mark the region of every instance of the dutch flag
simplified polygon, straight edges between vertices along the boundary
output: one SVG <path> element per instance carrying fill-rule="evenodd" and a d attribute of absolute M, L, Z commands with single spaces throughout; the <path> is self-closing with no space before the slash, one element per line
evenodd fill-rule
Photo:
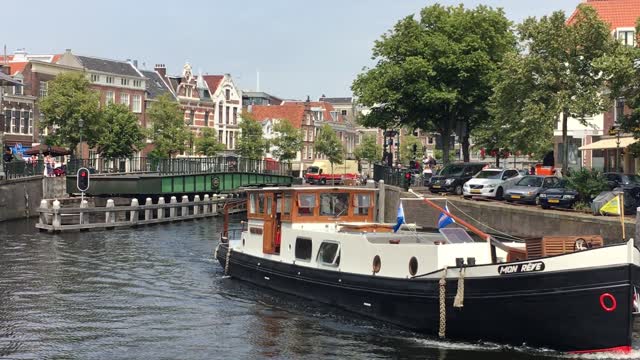
<path fill-rule="evenodd" d="M 401 226 L 405 221 L 405 217 L 403 207 L 402 202 L 400 202 L 397 214 L 397 222 L 393 229 L 394 233 L 398 231 Z"/>
<path fill-rule="evenodd" d="M 437 226 L 438 224 L 438 229 L 444 228 L 450 224 L 455 222 L 455 220 L 443 212 L 441 212 L 439 216 Z M 449 209 L 447 204 L 444 208 L 447 213 L 450 213 Z"/>

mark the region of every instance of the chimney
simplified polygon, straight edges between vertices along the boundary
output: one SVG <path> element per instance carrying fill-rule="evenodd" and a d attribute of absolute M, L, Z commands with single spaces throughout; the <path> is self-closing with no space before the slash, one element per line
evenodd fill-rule
<path fill-rule="evenodd" d="M 137 70 L 138 66 L 138 60 L 133 60 L 133 65 Z"/>
<path fill-rule="evenodd" d="M 164 78 L 165 76 L 166 78 L 166 69 L 165 64 L 156 64 L 154 68 L 154 70 Z"/>

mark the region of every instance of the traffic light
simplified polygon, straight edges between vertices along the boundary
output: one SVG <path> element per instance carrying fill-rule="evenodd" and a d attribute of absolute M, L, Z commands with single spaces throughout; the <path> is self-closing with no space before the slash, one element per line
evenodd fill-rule
<path fill-rule="evenodd" d="M 404 175 L 405 180 L 404 183 L 404 187 L 405 191 L 408 191 L 411 184 L 412 176 L 411 172 L 407 171 Z"/>
<path fill-rule="evenodd" d="M 82 192 L 86 192 L 89 188 L 90 176 L 89 170 L 86 168 L 80 168 L 77 173 L 77 186 L 78 190 Z"/>

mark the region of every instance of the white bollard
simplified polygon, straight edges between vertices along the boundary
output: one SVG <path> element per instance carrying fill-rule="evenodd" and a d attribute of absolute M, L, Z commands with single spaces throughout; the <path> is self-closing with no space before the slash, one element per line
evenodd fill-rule
<path fill-rule="evenodd" d="M 139 211 L 137 210 L 133 210 L 131 211 L 130 212 L 130 222 L 133 223 L 137 223 L 138 221 L 138 215 Z M 137 199 L 135 198 L 134 197 L 131 201 L 131 207 L 137 208 L 139 207 L 139 203 Z"/>
<path fill-rule="evenodd" d="M 146 209 L 145 212 L 145 220 L 151 220 L 152 218 L 152 210 L 148 209 Z M 145 202 L 145 206 L 148 206 L 153 205 L 152 200 L 151 198 L 146 198 Z"/>
<path fill-rule="evenodd" d="M 204 197 L 203 214 L 208 214 L 209 212 L 210 206 L 209 201 L 210 203 L 210 198 L 208 194 L 205 194 Z"/>
<path fill-rule="evenodd" d="M 60 203 L 57 199 L 53 201 L 52 208 L 54 212 L 53 216 L 52 225 L 54 230 L 60 229 L 61 225 L 61 216 L 59 210 L 60 212 L 61 205 Z"/>
<path fill-rule="evenodd" d="M 176 216 L 176 212 L 177 208 L 175 207 L 171 207 L 169 213 L 170 213 L 169 217 L 171 218 L 175 218 Z M 172 196 L 170 199 L 170 204 L 177 204 L 177 200 L 175 196 Z"/>
<path fill-rule="evenodd" d="M 189 211 L 188 206 L 183 206 L 181 210 L 181 216 L 184 217 L 188 216 L 189 215 Z M 184 204 L 189 202 L 187 194 L 182 196 L 182 201 L 180 201 Z"/>
<path fill-rule="evenodd" d="M 195 195 L 193 200 L 195 204 L 193 207 L 193 215 L 198 215 L 200 212 L 200 197 L 199 195 Z"/>
<path fill-rule="evenodd" d="M 42 212 L 39 215 L 39 223 L 42 224 L 48 224 L 47 214 Z M 47 200 L 43 199 L 40 203 L 40 209 L 45 210 L 46 210 L 49 208 L 49 204 Z"/>
<path fill-rule="evenodd" d="M 89 222 L 88 217 L 89 215 L 84 213 L 82 210 L 80 213 L 80 217 L 79 222 L 81 225 L 84 224 L 88 224 Z M 82 200 L 80 204 L 80 208 L 83 209 L 89 208 L 88 207 L 88 201 L 86 200 Z"/>
<path fill-rule="evenodd" d="M 219 197 L 217 194 L 213 194 L 212 197 L 213 204 L 212 205 L 212 213 L 216 214 L 218 210 L 218 206 L 217 204 Z"/>
<path fill-rule="evenodd" d="M 376 184 L 375 186 L 375 181 L 373 180 L 367 180 L 366 183 L 366 187 L 369 188 L 375 188 Z"/>
<path fill-rule="evenodd" d="M 165 200 L 164 197 L 159 197 L 158 202 L 159 207 L 157 210 L 157 219 L 163 219 L 164 217 L 165 212 L 165 208 L 163 205 L 165 204 Z"/>
<path fill-rule="evenodd" d="M 105 212 L 105 223 L 114 223 L 115 221 L 115 212 L 110 211 L 106 211 L 108 212 Z M 115 206 L 114 200 L 112 199 L 108 199 L 106 204 L 106 208 L 114 208 Z"/>

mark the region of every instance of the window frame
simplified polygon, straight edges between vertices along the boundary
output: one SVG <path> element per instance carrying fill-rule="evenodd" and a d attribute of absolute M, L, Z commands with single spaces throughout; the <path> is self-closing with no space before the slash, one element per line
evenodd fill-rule
<path fill-rule="evenodd" d="M 318 206 L 318 198 L 317 193 L 313 192 L 311 193 L 298 193 L 297 200 L 296 198 L 297 204 L 297 209 L 296 216 L 301 217 L 310 217 L 317 216 L 316 213 L 316 209 Z M 313 205 L 311 206 L 301 206 L 301 197 L 304 196 L 312 196 L 313 198 Z M 309 213 L 302 214 L 300 213 L 300 209 L 310 209 Z"/>
<path fill-rule="evenodd" d="M 331 240 L 323 240 L 320 244 L 316 253 L 316 262 L 320 265 L 330 267 L 339 267 L 340 264 L 341 246 L 340 242 L 335 241 Z M 321 259 L 321 253 L 323 249 L 327 245 L 337 245 L 337 248 L 333 258 L 332 262 L 328 263 Z"/>

